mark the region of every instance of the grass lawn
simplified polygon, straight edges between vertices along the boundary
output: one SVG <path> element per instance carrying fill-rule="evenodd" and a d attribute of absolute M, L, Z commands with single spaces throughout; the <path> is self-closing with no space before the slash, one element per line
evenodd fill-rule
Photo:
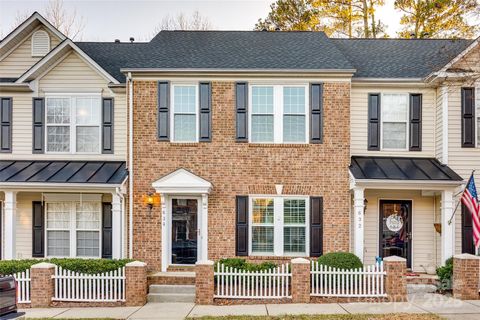
<path fill-rule="evenodd" d="M 430 314 L 383 314 L 379 315 L 361 314 L 344 314 L 340 315 L 309 315 L 275 316 L 237 316 L 215 317 L 205 317 L 197 318 L 195 319 L 208 320 L 371 320 L 419 320 L 437 320 L 441 319 L 439 316 Z"/>

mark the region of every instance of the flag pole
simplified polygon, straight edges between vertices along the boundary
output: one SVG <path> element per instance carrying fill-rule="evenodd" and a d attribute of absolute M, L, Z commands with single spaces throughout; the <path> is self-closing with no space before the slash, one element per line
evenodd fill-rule
<path fill-rule="evenodd" d="M 452 215 L 448 222 L 448 225 L 451 225 L 452 221 L 459 206 L 461 202 L 461 200 L 460 199 L 456 205 L 455 209 L 452 214 Z M 459 195 L 459 194 L 463 194 L 467 185 L 465 185 L 464 189 L 460 192 L 455 195 L 455 197 Z M 473 169 L 470 177 L 472 177 L 474 175 L 475 171 L 475 169 Z"/>

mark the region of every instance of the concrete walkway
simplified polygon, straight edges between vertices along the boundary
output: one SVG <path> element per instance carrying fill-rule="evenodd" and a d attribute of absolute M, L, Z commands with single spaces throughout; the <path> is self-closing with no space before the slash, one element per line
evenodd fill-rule
<path fill-rule="evenodd" d="M 149 303 L 142 307 L 89 308 L 75 308 L 27 309 L 23 310 L 28 318 L 107 318 L 141 320 L 158 319 L 179 320 L 191 317 L 239 315 L 262 316 L 291 314 L 289 315 L 310 314 L 347 314 L 351 313 L 370 314 L 399 313 L 435 313 L 447 319 L 455 319 L 476 320 L 480 319 L 480 301 L 462 301 L 436 294 L 411 295 L 408 302 L 392 303 L 357 303 L 305 304 L 270 304 L 248 305 L 218 306 L 203 306 L 190 303 Z"/>

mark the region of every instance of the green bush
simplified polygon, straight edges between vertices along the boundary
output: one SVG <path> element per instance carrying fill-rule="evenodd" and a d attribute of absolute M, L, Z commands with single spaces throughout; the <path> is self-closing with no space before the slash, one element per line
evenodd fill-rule
<path fill-rule="evenodd" d="M 319 264 L 336 268 L 343 269 L 354 269 L 363 267 L 361 260 L 357 256 L 352 253 L 344 252 L 332 252 L 323 255 L 318 258 Z"/>
<path fill-rule="evenodd" d="M 67 258 L 53 258 L 51 259 L 47 259 L 37 260 L 33 259 L 19 260 L 8 260 L 0 261 L 0 274 L 7 275 L 25 271 L 35 264 L 42 262 L 49 262 L 71 271 L 89 274 L 94 274 L 112 271 L 124 266 L 129 262 L 134 261 L 129 259 L 116 260 L 104 259 L 85 259 L 73 258 L 75 259 Z"/>
<path fill-rule="evenodd" d="M 445 266 L 438 267 L 436 270 L 436 273 L 439 278 L 440 282 L 441 289 L 448 290 L 452 288 L 453 265 L 453 258 L 450 258 L 446 260 L 446 262 Z"/>
<path fill-rule="evenodd" d="M 218 261 L 226 267 L 231 267 L 235 268 L 239 270 L 253 271 L 253 272 L 257 271 L 261 271 L 273 269 L 274 268 L 278 266 L 275 263 L 271 262 L 263 262 L 259 264 L 252 263 L 248 262 L 244 259 L 238 258 L 228 258 L 226 259 L 220 259 L 222 260 Z M 219 264 L 215 264 L 215 270 L 217 270 Z"/>

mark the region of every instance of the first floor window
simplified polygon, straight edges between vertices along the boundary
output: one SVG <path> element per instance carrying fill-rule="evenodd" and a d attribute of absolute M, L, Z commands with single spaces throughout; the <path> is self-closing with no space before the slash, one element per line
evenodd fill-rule
<path fill-rule="evenodd" d="M 408 94 L 382 94 L 382 114 L 381 118 L 382 122 L 382 145 L 383 149 L 398 149 L 403 150 L 407 149 L 408 119 Z"/>
<path fill-rule="evenodd" d="M 251 244 L 250 246 L 252 255 L 274 255 L 278 256 L 289 255 L 307 255 L 307 225 L 308 199 L 303 197 L 255 197 L 251 199 Z"/>
<path fill-rule="evenodd" d="M 83 202 L 46 202 L 46 229 L 47 251 L 47 256 L 64 257 L 100 257 L 100 251 L 101 207 L 101 202 L 94 202 L 87 201 Z"/>
<path fill-rule="evenodd" d="M 197 142 L 197 85 L 173 85 L 173 95 L 172 93 L 173 101 L 173 141 L 180 142 Z"/>

